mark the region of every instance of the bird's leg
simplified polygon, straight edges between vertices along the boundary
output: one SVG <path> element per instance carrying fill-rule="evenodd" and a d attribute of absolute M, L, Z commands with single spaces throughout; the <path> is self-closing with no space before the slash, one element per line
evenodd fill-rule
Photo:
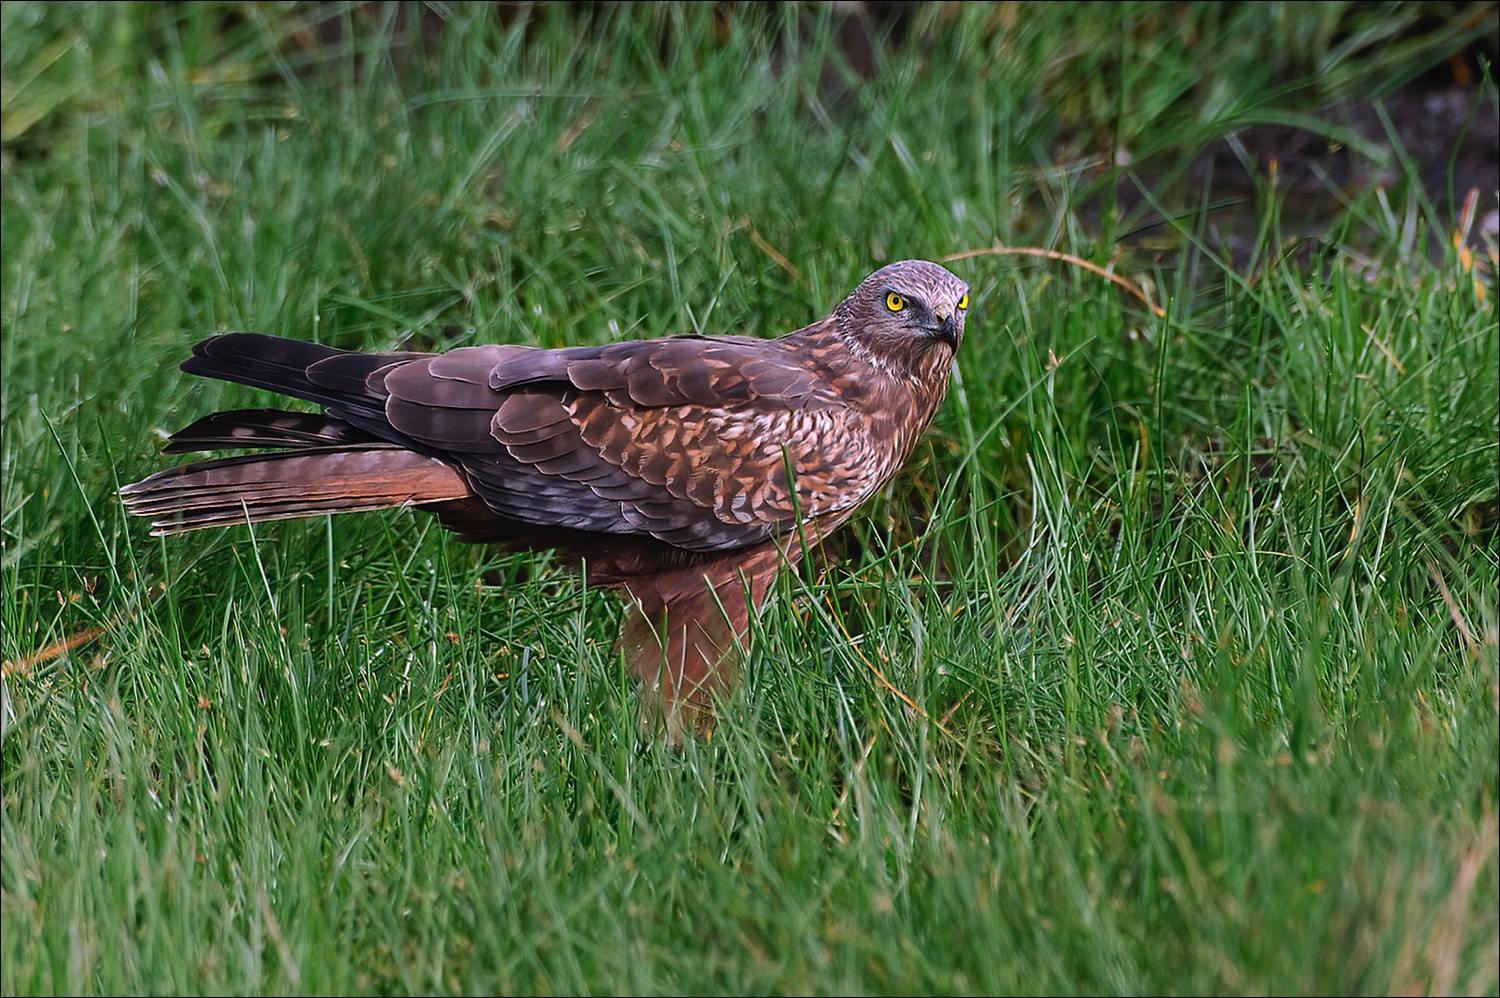
<path fill-rule="evenodd" d="M 752 606 L 758 609 L 764 602 L 782 554 L 772 545 L 747 557 L 743 554 L 649 577 L 630 580 L 625 586 L 629 599 L 618 646 L 644 687 L 644 708 L 655 722 L 663 725 L 671 742 L 679 743 L 690 733 L 706 738 L 716 722 L 716 702 L 733 687 Z"/>

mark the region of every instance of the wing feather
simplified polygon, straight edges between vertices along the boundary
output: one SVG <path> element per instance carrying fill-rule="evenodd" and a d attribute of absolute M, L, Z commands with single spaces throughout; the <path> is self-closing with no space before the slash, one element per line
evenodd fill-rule
<path fill-rule="evenodd" d="M 380 440 L 460 467 L 475 493 L 497 516 L 525 523 L 609 534 L 642 534 L 697 552 L 749 546 L 791 528 L 795 519 L 862 501 L 870 475 L 848 444 L 866 429 L 815 365 L 816 359 L 786 340 L 686 337 L 551 350 L 513 345 L 462 347 L 443 354 L 360 354 L 237 334 L 200 343 L 191 366 L 216 376 L 288 391 L 326 406 L 330 417 L 237 415 L 193 425 L 174 443 L 183 450 L 194 445 L 279 447 L 357 445 Z"/>

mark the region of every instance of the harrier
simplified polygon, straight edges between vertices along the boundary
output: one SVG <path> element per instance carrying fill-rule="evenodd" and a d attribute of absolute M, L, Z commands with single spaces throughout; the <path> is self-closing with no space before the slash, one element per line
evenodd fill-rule
<path fill-rule="evenodd" d="M 969 301 L 967 284 L 936 263 L 906 260 L 875 271 L 825 318 L 778 338 L 680 336 L 556 350 L 513 345 L 463 347 L 443 353 L 362 353 L 253 333 L 229 333 L 201 341 L 183 371 L 268 390 L 322 406 L 322 414 L 270 409 L 227 410 L 203 418 L 170 437 L 167 453 L 231 450 L 250 452 L 167 469 L 121 489 L 129 511 L 152 518 L 153 534 L 408 505 L 430 513 L 465 539 L 517 549 L 555 549 L 564 561 L 581 565 L 590 583 L 620 590 L 628 603 L 618 646 L 674 736 L 712 728 L 715 699 L 733 684 L 736 649 L 779 570 L 825 539 L 898 472 L 945 396 Z"/>

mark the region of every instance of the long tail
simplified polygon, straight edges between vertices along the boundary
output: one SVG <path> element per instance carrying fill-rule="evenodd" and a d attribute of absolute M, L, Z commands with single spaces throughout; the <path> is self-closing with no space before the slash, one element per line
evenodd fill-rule
<path fill-rule="evenodd" d="M 228 449 L 274 451 L 202 461 L 160 472 L 120 489 L 129 512 L 152 518 L 152 534 L 161 535 L 224 525 L 467 499 L 473 494 L 462 474 L 452 466 L 351 425 L 338 416 L 349 413 L 368 426 L 383 423 L 383 397 L 370 384 L 381 370 L 417 354 L 360 354 L 309 343 L 256 334 L 232 333 L 201 341 L 181 368 L 187 372 L 265 389 L 328 406 L 334 415 L 256 409 L 214 413 L 171 436 L 166 453 Z"/>
<path fill-rule="evenodd" d="M 216 526 L 431 503 L 467 498 L 471 493 L 461 473 L 444 462 L 391 445 L 373 444 L 347 449 L 312 448 L 281 453 L 237 456 L 195 463 L 159 472 L 121 489 L 122 499 L 131 513 L 152 518 L 152 534 L 157 536 Z"/>

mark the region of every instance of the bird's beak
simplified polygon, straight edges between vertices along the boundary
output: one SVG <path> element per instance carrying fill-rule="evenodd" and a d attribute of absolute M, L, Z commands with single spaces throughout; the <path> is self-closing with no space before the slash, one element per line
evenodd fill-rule
<path fill-rule="evenodd" d="M 957 320 L 954 314 L 935 316 L 938 320 L 938 325 L 933 331 L 934 336 L 940 341 L 945 343 L 956 352 L 958 345 L 958 337 Z"/>

